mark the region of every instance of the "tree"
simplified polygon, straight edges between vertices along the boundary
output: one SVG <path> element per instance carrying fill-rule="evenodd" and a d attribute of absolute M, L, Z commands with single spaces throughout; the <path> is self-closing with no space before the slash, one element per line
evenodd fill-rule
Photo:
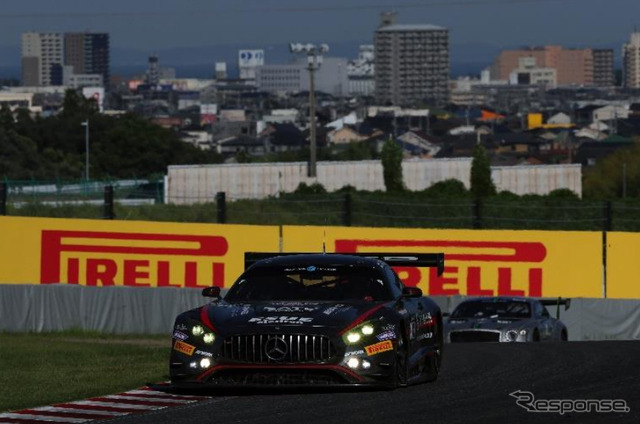
<path fill-rule="evenodd" d="M 385 186 L 388 192 L 397 192 L 404 191 L 404 187 L 402 169 L 403 152 L 401 147 L 391 136 L 383 145 L 381 153 L 381 160 L 383 168 L 383 174 Z"/>
<path fill-rule="evenodd" d="M 481 144 L 477 144 L 474 148 L 473 155 L 473 159 L 471 169 L 471 186 L 470 190 L 474 198 L 479 199 L 496 195 L 496 188 L 492 180 L 490 162 L 486 149 Z"/>

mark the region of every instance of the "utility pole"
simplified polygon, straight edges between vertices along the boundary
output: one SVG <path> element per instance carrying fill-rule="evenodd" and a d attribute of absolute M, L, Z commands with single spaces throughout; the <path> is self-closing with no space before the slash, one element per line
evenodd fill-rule
<path fill-rule="evenodd" d="M 85 181 L 89 181 L 90 177 L 89 162 L 89 121 L 87 118 L 87 120 L 81 123 L 81 125 L 85 127 Z"/>
<path fill-rule="evenodd" d="M 310 83 L 309 100 L 310 104 L 309 108 L 310 138 L 310 158 L 308 172 L 308 176 L 312 178 L 317 177 L 316 167 L 317 157 L 316 122 L 315 115 L 315 88 L 314 73 L 319 69 L 322 64 L 323 58 L 323 54 L 329 52 L 329 47 L 326 43 L 318 46 L 311 44 L 291 43 L 290 48 L 291 53 L 307 55 L 307 65 L 306 69 L 309 71 Z"/>

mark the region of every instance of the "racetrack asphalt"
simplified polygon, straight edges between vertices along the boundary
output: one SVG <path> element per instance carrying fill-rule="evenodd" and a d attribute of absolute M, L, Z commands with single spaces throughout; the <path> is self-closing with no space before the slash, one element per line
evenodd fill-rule
<path fill-rule="evenodd" d="M 239 391 L 212 394 L 212 399 L 192 405 L 110 420 L 113 424 L 144 423 L 274 423 L 280 424 L 351 423 L 375 424 L 384 423 L 472 423 L 476 422 L 507 423 L 563 422 L 588 423 L 614 422 L 619 423 L 640 422 L 640 341 L 601 341 L 597 342 L 583 342 L 512 344 L 469 343 L 465 344 L 445 345 L 445 356 L 439 379 L 435 382 L 389 391 L 364 391 L 360 390 L 338 391 L 281 390 Z M 531 392 L 537 400 L 563 399 L 578 400 L 601 399 L 623 399 L 631 410 L 627 413 L 571 412 L 566 414 L 529 412 L 516 404 L 516 399 L 508 394 L 519 390 Z"/>

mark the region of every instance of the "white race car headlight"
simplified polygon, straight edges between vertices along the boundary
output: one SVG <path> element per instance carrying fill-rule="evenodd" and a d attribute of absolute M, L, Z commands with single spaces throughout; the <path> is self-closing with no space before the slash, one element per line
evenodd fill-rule
<path fill-rule="evenodd" d="M 520 330 L 519 334 L 522 336 L 526 336 L 527 334 L 527 330 L 525 329 L 521 329 L 523 330 Z"/>
<path fill-rule="evenodd" d="M 356 332 L 349 332 L 346 337 L 348 342 L 354 344 L 358 342 L 361 338 L 360 334 Z"/>
<path fill-rule="evenodd" d="M 204 330 L 203 326 L 199 325 L 194 325 L 196 326 L 193 326 L 191 331 L 194 336 L 198 336 L 203 335 L 205 330 Z"/>
<path fill-rule="evenodd" d="M 206 333 L 205 335 L 204 333 L 203 339 L 204 343 L 208 344 L 212 344 L 215 340 L 215 335 L 212 333 Z"/>

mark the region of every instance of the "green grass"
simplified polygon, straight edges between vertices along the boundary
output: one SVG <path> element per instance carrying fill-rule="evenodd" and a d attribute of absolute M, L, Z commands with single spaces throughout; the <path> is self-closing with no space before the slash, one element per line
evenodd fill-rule
<path fill-rule="evenodd" d="M 170 349 L 170 336 L 119 336 L 73 331 L 71 332 L 36 334 L 0 333 L 0 411 L 13 410 L 81 399 L 120 392 L 139 387 L 150 382 L 165 381 L 168 377 L 168 361 Z"/>

